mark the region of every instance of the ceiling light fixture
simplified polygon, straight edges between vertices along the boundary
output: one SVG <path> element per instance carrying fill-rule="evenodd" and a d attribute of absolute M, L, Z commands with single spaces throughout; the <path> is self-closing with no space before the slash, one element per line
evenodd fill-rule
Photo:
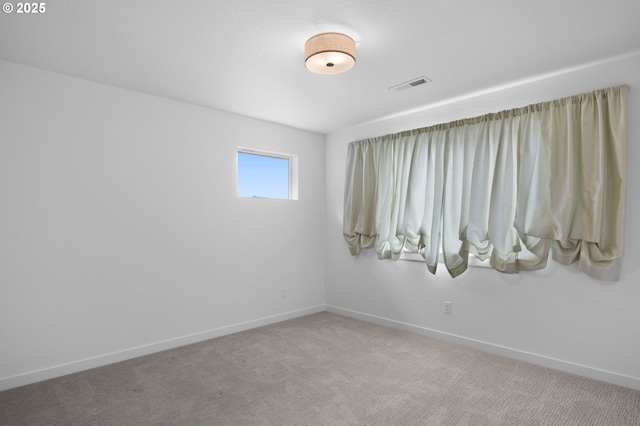
<path fill-rule="evenodd" d="M 310 71 L 320 74 L 338 74 L 347 71 L 353 67 L 355 63 L 355 41 L 350 37 L 343 34 L 330 32 L 319 34 L 310 38 L 305 44 L 305 65 Z"/>

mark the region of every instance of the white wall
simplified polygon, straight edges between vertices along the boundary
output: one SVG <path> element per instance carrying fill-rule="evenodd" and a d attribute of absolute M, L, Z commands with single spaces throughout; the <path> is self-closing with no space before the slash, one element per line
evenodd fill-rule
<path fill-rule="evenodd" d="M 150 352 L 324 309 L 324 139 L 321 135 L 103 85 L 0 61 L 0 390 Z M 299 201 L 237 199 L 236 195 L 236 147 L 242 145 L 299 155 Z M 280 287 L 286 287 L 287 298 L 282 298 Z"/>
<path fill-rule="evenodd" d="M 623 83 L 631 85 L 629 163 L 639 162 L 640 57 L 636 56 L 567 73 L 329 134 L 325 146 L 321 135 L 111 87 L 0 61 L 0 390 L 158 350 L 324 309 L 325 297 L 330 310 L 439 337 L 640 389 L 640 263 L 633 257 L 640 254 L 640 192 L 640 168 L 629 167 L 626 252 L 620 282 L 608 283 L 590 278 L 573 267 L 554 265 L 540 272 L 505 275 L 486 269 L 473 269 L 453 281 L 443 270 L 433 277 L 420 262 L 378 261 L 370 250 L 352 258 L 342 238 L 342 202 L 346 146 L 351 141 L 548 100 Z M 239 145 L 299 154 L 300 199 L 296 202 L 272 200 L 238 200 L 235 195 L 235 148 Z M 453 301 L 453 315 L 443 315 L 443 300 Z M 288 298 L 279 296 L 284 285 Z"/>
<path fill-rule="evenodd" d="M 328 136 L 325 156 L 327 197 L 326 296 L 329 310 L 470 345 L 489 351 L 640 389 L 640 245 L 640 193 L 638 189 L 640 178 L 640 144 L 640 55 L 628 57 L 542 78 L 439 105 L 337 132 Z M 620 281 L 612 283 L 591 278 L 572 266 L 567 267 L 552 263 L 546 270 L 515 275 L 505 275 L 491 269 L 473 268 L 454 281 L 442 267 L 433 277 L 420 262 L 378 261 L 371 249 L 352 258 L 342 237 L 342 215 L 345 159 L 348 142 L 559 98 L 624 83 L 630 84 L 628 200 L 625 253 Z M 453 302 L 453 315 L 444 315 L 444 300 Z M 429 86 L 412 90 L 424 90 L 425 104 L 429 102 Z"/>

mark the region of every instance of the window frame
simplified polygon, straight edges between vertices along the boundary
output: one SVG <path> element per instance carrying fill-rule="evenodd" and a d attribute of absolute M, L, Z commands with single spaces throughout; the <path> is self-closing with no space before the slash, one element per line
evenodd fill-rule
<path fill-rule="evenodd" d="M 238 146 L 236 150 L 236 196 L 241 199 L 255 199 L 284 200 L 289 200 L 298 201 L 298 154 L 293 154 L 242 146 Z M 249 197 L 239 195 L 239 181 L 240 177 L 239 158 L 239 154 L 244 154 L 288 160 L 288 198 L 277 198 L 257 196 Z"/>

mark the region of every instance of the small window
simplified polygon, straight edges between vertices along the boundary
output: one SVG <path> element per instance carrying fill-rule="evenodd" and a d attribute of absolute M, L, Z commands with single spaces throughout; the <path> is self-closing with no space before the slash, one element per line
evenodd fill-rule
<path fill-rule="evenodd" d="M 296 201 L 298 197 L 297 188 L 297 155 L 292 155 L 265 151 L 247 148 L 239 148 L 237 153 L 238 189 L 238 196 L 242 198 L 292 199 Z"/>

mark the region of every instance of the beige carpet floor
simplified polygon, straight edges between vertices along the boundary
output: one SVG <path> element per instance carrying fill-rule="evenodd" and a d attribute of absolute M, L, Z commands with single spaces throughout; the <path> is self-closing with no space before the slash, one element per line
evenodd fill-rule
<path fill-rule="evenodd" d="M 0 425 L 437 425 L 640 425 L 640 391 L 617 386 L 493 355 L 413 334 L 390 329 L 325 312 L 304 317 L 10 390 L 0 393 Z"/>

